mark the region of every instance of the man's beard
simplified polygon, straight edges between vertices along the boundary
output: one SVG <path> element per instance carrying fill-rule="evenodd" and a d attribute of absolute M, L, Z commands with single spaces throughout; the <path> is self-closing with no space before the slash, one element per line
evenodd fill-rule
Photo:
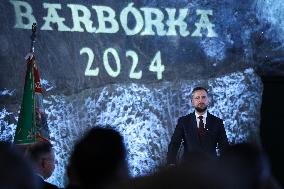
<path fill-rule="evenodd" d="M 206 111 L 207 110 L 207 106 L 203 107 L 195 107 L 195 109 L 198 113 L 202 113 Z"/>

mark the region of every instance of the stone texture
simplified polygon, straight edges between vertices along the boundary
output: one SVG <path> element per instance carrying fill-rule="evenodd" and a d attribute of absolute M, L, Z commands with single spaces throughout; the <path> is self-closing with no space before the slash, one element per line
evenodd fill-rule
<path fill-rule="evenodd" d="M 165 16 L 164 25 L 168 18 L 165 8 L 188 9 L 188 14 L 185 20 L 188 30 L 191 35 L 196 28 L 195 23 L 199 22 L 200 16 L 196 15 L 196 9 L 208 9 L 213 11 L 213 15 L 208 18 L 215 25 L 213 29 L 219 37 L 208 38 L 205 30 L 202 37 L 183 36 L 179 35 L 173 36 L 162 36 L 154 35 L 144 36 L 139 33 L 133 36 L 127 36 L 120 25 L 119 32 L 112 34 L 104 33 L 100 34 L 84 32 L 59 32 L 56 25 L 52 25 L 53 31 L 39 30 L 44 24 L 44 18 L 47 14 L 47 10 L 43 8 L 43 1 L 25 0 L 33 8 L 33 15 L 37 18 L 38 28 L 38 34 L 35 48 L 37 60 L 41 77 L 47 80 L 57 88 L 53 93 L 69 95 L 74 93 L 78 93 L 85 89 L 101 87 L 107 84 L 122 83 L 126 84 L 134 82 L 141 83 L 157 82 L 155 73 L 149 71 L 148 67 L 156 52 L 161 51 L 162 64 L 166 66 L 162 81 L 168 81 L 172 82 L 181 79 L 189 80 L 196 79 L 207 79 L 242 70 L 253 66 L 260 75 L 283 75 L 284 71 L 283 64 L 284 51 L 283 46 L 283 0 L 268 1 L 260 0 L 249 0 L 244 2 L 223 0 L 219 1 L 203 1 L 197 0 L 189 1 L 143 1 L 132 5 L 143 15 L 142 7 L 158 8 Z M 0 41 L 1 45 L 0 56 L 1 60 L 0 69 L 0 91 L 7 90 L 16 90 L 12 101 L 20 101 L 25 69 L 24 57 L 30 49 L 30 30 L 14 28 L 16 14 L 12 3 L 1 0 L 0 4 L 2 15 L 7 15 L 10 19 L 0 18 L 2 25 L 0 29 Z M 103 65 L 103 54 L 107 48 L 114 48 L 118 53 L 121 63 L 121 71 L 118 77 L 112 78 L 107 74 Z M 79 3 L 91 11 L 94 26 L 98 26 L 95 10 L 91 9 L 92 5 L 104 5 L 113 9 L 117 13 L 116 18 L 119 23 L 119 16 L 121 12 L 129 3 L 122 1 L 108 3 L 102 0 L 96 2 L 88 0 Z M 101 70 L 98 77 L 86 77 L 84 73 L 87 65 L 87 54 L 80 55 L 80 50 L 86 46 L 94 51 L 94 62 L 92 67 L 97 67 Z M 141 70 L 144 74 L 140 80 L 129 79 L 129 72 L 131 68 L 131 58 L 126 57 L 126 50 L 133 50 L 137 53 L 139 60 L 137 70 Z M 78 4 L 78 2 L 60 2 L 62 9 L 58 13 L 65 20 L 65 24 L 69 27 L 74 26 L 68 3 Z M 114 68 L 114 62 L 110 63 Z M 133 21 L 131 16 L 129 22 Z M 178 35 L 179 30 L 177 26 Z"/>
<path fill-rule="evenodd" d="M 259 142 L 260 106 L 261 102 L 262 86 L 260 78 L 254 73 L 253 69 L 247 69 L 242 72 L 238 72 L 216 78 L 211 78 L 208 80 L 183 80 L 175 82 L 167 82 L 148 84 L 140 84 L 108 85 L 100 88 L 83 90 L 79 93 L 68 96 L 64 95 L 49 95 L 44 102 L 48 116 L 48 122 L 49 128 L 52 134 L 51 138 L 55 148 L 57 162 L 58 162 L 55 172 L 49 180 L 62 186 L 64 182 L 62 175 L 64 175 L 66 164 L 74 143 L 89 129 L 94 126 L 99 125 L 103 126 L 108 125 L 119 131 L 122 135 L 126 146 L 128 155 L 129 169 L 132 176 L 144 175 L 152 172 L 165 163 L 167 147 L 179 116 L 185 115 L 193 110 L 190 103 L 190 98 L 191 90 L 197 85 L 204 85 L 209 87 L 211 102 L 209 111 L 223 119 L 228 137 L 231 143 L 237 143 L 243 141 L 254 141 Z M 14 134 L 15 124 L 9 122 L 7 117 L 12 115 L 17 116 L 17 112 L 9 112 L 9 110 L 1 108 L 1 140 L 11 140 Z"/>

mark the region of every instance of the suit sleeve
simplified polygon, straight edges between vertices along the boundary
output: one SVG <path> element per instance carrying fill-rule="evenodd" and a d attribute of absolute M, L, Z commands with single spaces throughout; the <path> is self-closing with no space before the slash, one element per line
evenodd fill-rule
<path fill-rule="evenodd" d="M 180 120 L 179 118 L 178 123 L 172 136 L 171 139 L 170 143 L 168 147 L 167 162 L 169 164 L 175 164 L 176 162 L 176 157 L 182 141 L 184 135 L 184 131 Z"/>
<path fill-rule="evenodd" d="M 220 153 L 221 156 L 228 146 L 229 145 L 228 140 L 224 126 L 222 119 L 221 122 L 219 130 L 218 146 Z"/>

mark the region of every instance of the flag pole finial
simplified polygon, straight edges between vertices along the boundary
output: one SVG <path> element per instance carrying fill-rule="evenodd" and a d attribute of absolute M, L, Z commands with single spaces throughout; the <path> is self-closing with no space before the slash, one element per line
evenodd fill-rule
<path fill-rule="evenodd" d="M 36 40 L 36 34 L 37 24 L 35 23 L 32 24 L 32 28 L 31 43 L 31 53 L 34 53 L 34 44 Z"/>

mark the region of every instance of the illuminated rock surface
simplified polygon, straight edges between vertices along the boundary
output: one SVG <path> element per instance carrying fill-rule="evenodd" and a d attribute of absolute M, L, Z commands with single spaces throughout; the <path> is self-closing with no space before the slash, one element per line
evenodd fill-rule
<path fill-rule="evenodd" d="M 254 73 L 252 69 L 248 69 L 243 72 L 237 72 L 222 77 L 205 80 L 185 80 L 177 82 L 167 82 L 151 84 L 141 84 L 109 85 L 101 88 L 85 90 L 79 93 L 68 96 L 60 95 L 51 95 L 46 98 L 45 103 L 52 142 L 54 146 L 58 163 L 55 171 L 50 181 L 62 186 L 63 184 L 63 177 L 67 161 L 75 141 L 83 135 L 87 130 L 96 125 L 110 125 L 121 133 L 124 137 L 128 155 L 129 168 L 132 176 L 144 175 L 152 172 L 165 163 L 168 144 L 178 118 L 192 111 L 190 103 L 190 96 L 192 88 L 200 84 L 208 86 L 211 94 L 212 102 L 210 108 L 210 112 L 222 118 L 223 118 L 227 134 L 231 143 L 235 143 L 243 141 L 251 140 L 259 142 L 260 106 L 261 102 L 262 86 L 260 78 Z M 15 123 L 10 123 L 12 116 L 17 117 L 17 112 L 11 112 L 7 109 L 1 109 L 1 140 L 11 140 L 13 136 L 15 128 Z"/>

